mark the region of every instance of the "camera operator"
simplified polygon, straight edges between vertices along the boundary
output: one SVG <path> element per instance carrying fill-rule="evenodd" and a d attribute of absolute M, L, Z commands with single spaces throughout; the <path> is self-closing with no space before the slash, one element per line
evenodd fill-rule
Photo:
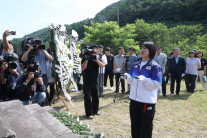
<path fill-rule="evenodd" d="M 10 34 L 11 36 L 11 31 L 7 30 L 3 33 L 3 43 L 1 45 L 1 49 L 3 50 L 2 55 L 3 56 L 8 52 L 14 52 L 13 43 L 12 44 L 9 40 L 8 42 L 7 38 Z"/>
<path fill-rule="evenodd" d="M 100 115 L 99 111 L 99 100 L 97 88 L 97 80 L 99 68 L 104 66 L 102 62 L 98 60 L 97 55 L 97 46 L 95 45 L 87 49 L 88 52 L 83 55 L 85 55 L 81 62 L 82 65 L 81 65 L 83 77 L 83 87 L 84 101 L 86 116 L 89 119 L 93 119 L 93 115 Z"/>
<path fill-rule="evenodd" d="M 43 80 L 46 87 L 47 87 L 48 83 L 47 76 L 47 61 L 50 60 L 48 61 L 53 61 L 53 57 L 46 51 L 42 49 L 37 49 L 35 50 L 34 61 L 36 63 L 40 63 L 41 71 Z M 34 48 L 35 44 L 34 45 L 30 45 L 28 49 L 23 55 L 21 59 L 24 63 L 25 62 L 28 60 L 28 57 L 30 53 Z"/>
<path fill-rule="evenodd" d="M 27 69 L 27 74 L 25 74 L 18 80 L 16 88 L 16 94 L 15 96 L 16 98 L 21 100 L 23 104 L 24 105 L 28 105 L 30 100 L 33 102 L 31 103 L 36 103 L 40 105 L 43 103 L 46 98 L 46 88 L 44 84 L 43 80 L 40 73 L 36 70 L 34 65 L 30 64 Z"/>
<path fill-rule="evenodd" d="M 3 71 L 3 69 L 1 73 L 4 74 L 4 79 L 6 82 L 4 86 L 2 86 L 5 91 L 6 95 L 7 95 L 4 100 L 6 101 L 9 100 L 13 99 L 14 97 L 13 98 L 15 91 L 16 83 L 18 79 L 19 79 L 21 75 L 21 71 L 17 61 L 18 61 L 18 57 L 15 53 L 9 52 L 7 52 L 3 58 L 2 64 L 7 64 L 7 68 Z"/>
<path fill-rule="evenodd" d="M 7 76 L 5 76 L 7 80 L 8 85 L 7 86 L 8 90 L 7 88 L 9 98 L 11 99 L 13 98 L 12 96 L 14 92 L 15 86 L 18 79 L 19 79 L 21 75 L 21 71 L 20 66 L 18 62 L 16 62 L 15 68 L 10 68 L 10 67 L 9 65 L 8 72 Z M 6 30 L 3 34 L 3 43 L 1 44 L 1 48 L 3 51 L 1 55 L 5 58 L 5 57 L 7 58 L 9 56 L 15 56 L 16 59 L 15 60 L 19 59 L 18 58 L 15 53 L 12 52 L 14 52 L 13 43 L 7 40 L 7 37 L 11 35 L 15 35 L 16 33 L 17 32 L 13 31 Z M 9 62 L 7 61 L 6 61 L 7 63 Z"/>

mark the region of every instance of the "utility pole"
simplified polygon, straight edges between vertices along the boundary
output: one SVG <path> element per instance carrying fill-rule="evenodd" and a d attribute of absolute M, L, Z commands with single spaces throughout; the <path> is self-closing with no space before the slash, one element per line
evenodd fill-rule
<path fill-rule="evenodd" d="M 117 17 L 117 22 L 119 26 L 119 7 L 118 5 Z"/>
<path fill-rule="evenodd" d="M 123 14 L 119 12 L 119 6 L 118 4 L 117 15 L 117 22 L 119 26 L 119 24 L 120 16 L 119 18 L 120 14 Z"/>

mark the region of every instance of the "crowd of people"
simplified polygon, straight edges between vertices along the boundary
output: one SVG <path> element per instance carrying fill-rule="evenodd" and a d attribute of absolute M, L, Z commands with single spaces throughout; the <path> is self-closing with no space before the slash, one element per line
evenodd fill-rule
<path fill-rule="evenodd" d="M 51 47 L 47 50 L 50 52 L 50 55 L 46 50 L 38 48 L 36 44 L 42 42 L 38 40 L 27 39 L 22 42 L 22 47 L 26 48 L 25 53 L 19 56 L 14 53 L 14 48 L 12 43 L 7 39 L 11 34 L 9 30 L 6 30 L 3 34 L 3 42 L 1 45 L 2 52 L 0 60 L 0 101 L 7 101 L 11 100 L 18 99 L 24 104 L 22 105 L 27 105 L 30 103 L 37 103 L 42 106 L 48 105 L 52 98 L 54 93 L 54 81 L 51 81 L 52 77 L 51 68 L 49 68 L 48 64 L 52 64 L 53 60 L 52 52 L 51 52 L 52 48 Z M 49 96 L 47 88 L 50 84 L 50 94 Z M 48 81 L 50 82 L 48 85 Z"/>
<path fill-rule="evenodd" d="M 104 45 L 93 45 L 87 48 L 86 52 L 82 56 L 81 64 L 83 81 L 84 104 L 86 117 L 92 120 L 94 115 L 100 115 L 99 108 L 99 98 L 104 97 L 104 91 L 107 90 L 107 81 L 109 76 L 110 90 L 116 93 L 129 94 L 130 104 L 131 131 L 132 137 L 152 137 L 153 120 L 155 113 L 155 106 L 159 95 L 167 96 L 166 88 L 166 84 L 170 82 L 170 95 L 180 95 L 180 86 L 182 77 L 185 77 L 186 91 L 189 93 L 194 93 L 198 77 L 204 89 L 207 90 L 207 85 L 204 79 L 203 79 L 206 73 L 206 68 L 207 62 L 202 51 L 197 51 L 196 49 L 192 49 L 189 53 L 189 57 L 185 59 L 180 55 L 180 49 L 176 48 L 171 52 L 169 57 L 164 53 L 162 51 L 162 47 L 159 45 L 155 46 L 154 42 L 146 41 L 140 47 L 139 53 L 136 57 L 134 47 L 130 47 L 128 50 L 128 54 L 124 53 L 124 47 L 118 47 L 118 55 L 114 56 L 111 52 L 111 47 L 105 47 L 105 54 L 103 54 Z M 54 86 L 55 80 L 52 75 L 53 51 L 51 46 L 47 51 L 39 47 L 33 47 L 40 41 L 34 40 L 35 43 L 28 43 L 32 40 L 25 40 L 21 43 L 26 51 L 20 56 L 17 56 L 14 52 L 13 44 L 6 38 L 11 35 L 9 29 L 3 33 L 3 43 L 1 44 L 2 52 L 0 60 L 0 101 L 6 101 L 15 99 L 19 99 L 24 105 L 28 105 L 30 103 L 36 103 L 42 106 L 46 105 L 51 102 L 54 94 Z M 47 87 L 50 86 L 50 95 L 48 92 Z M 176 87 L 174 91 L 175 80 L 176 82 Z M 125 84 L 127 81 L 127 88 L 125 88 Z M 115 77 L 115 87 L 114 84 L 114 75 Z M 121 83 L 121 92 L 120 89 L 120 81 Z"/>
<path fill-rule="evenodd" d="M 103 90 L 107 90 L 107 81 L 109 76 L 110 90 L 116 93 L 129 94 L 130 104 L 131 132 L 132 138 L 143 137 L 152 137 L 153 121 L 155 113 L 155 107 L 158 97 L 162 94 L 165 98 L 167 95 L 166 88 L 166 84 L 170 82 L 170 96 L 175 94 L 180 96 L 181 79 L 185 78 L 186 89 L 187 93 L 194 93 L 198 76 L 204 89 L 207 90 L 206 83 L 204 81 L 204 77 L 206 73 L 206 67 L 207 63 L 202 51 L 197 52 L 197 50 L 193 49 L 189 52 L 189 56 L 185 60 L 180 54 L 180 49 L 176 48 L 170 53 L 169 57 L 164 53 L 162 51 L 162 47 L 159 45 L 155 46 L 153 42 L 148 41 L 141 44 L 138 56 L 134 54 L 135 50 L 133 46 L 129 48 L 129 54 L 125 56 L 123 47 L 118 47 L 118 55 L 115 56 L 110 53 L 111 49 L 110 47 L 106 47 L 104 56 L 102 53 L 103 49 L 102 45 L 98 46 L 94 45 L 90 47 L 94 52 L 90 55 L 97 55 L 93 59 L 88 54 L 83 58 L 82 63 L 83 81 L 84 101 L 86 116 L 89 119 L 93 119 L 93 115 L 100 115 L 99 108 L 99 98 L 104 96 Z M 125 80 L 128 85 L 127 91 L 125 88 Z M 115 74 L 115 89 L 113 82 Z M 175 82 L 176 80 L 176 87 L 174 92 Z M 121 92 L 119 89 L 121 81 Z"/>
<path fill-rule="evenodd" d="M 157 94 L 161 96 L 161 92 L 164 97 L 166 97 L 166 85 L 169 81 L 170 85 L 170 95 L 174 95 L 175 92 L 178 96 L 180 93 L 180 89 L 181 79 L 183 78 L 185 79 L 186 89 L 188 93 L 193 93 L 196 89 L 196 85 L 199 77 L 200 82 L 201 82 L 204 89 L 207 90 L 207 86 L 203 78 L 206 73 L 206 68 L 207 62 L 203 55 L 204 55 L 202 51 L 197 51 L 196 49 L 192 49 L 189 53 L 189 57 L 185 58 L 180 55 L 180 49 L 176 48 L 170 53 L 169 57 L 164 53 L 162 51 L 162 47 L 159 45 L 155 46 L 156 50 L 155 55 L 153 59 L 162 69 L 163 74 L 162 79 L 162 86 L 158 90 Z M 97 56 L 99 60 L 103 63 L 103 67 L 99 67 L 98 80 L 97 78 L 98 84 L 98 89 L 99 97 L 104 97 L 103 91 L 107 89 L 107 81 L 109 76 L 110 86 L 110 90 L 115 93 L 119 93 L 120 81 L 121 83 L 121 93 L 124 94 L 124 93 L 129 94 L 131 86 L 128 84 L 127 91 L 125 88 L 125 80 L 120 78 L 121 75 L 125 73 L 129 73 L 130 70 L 133 64 L 138 61 L 142 59 L 141 50 L 137 56 L 134 54 L 135 50 L 133 46 L 128 49 L 128 54 L 124 53 L 124 47 L 119 47 L 118 51 L 118 55 L 114 56 L 114 55 L 110 53 L 111 49 L 110 47 L 106 47 L 104 56 L 102 53 L 103 49 L 102 45 L 99 46 L 97 46 Z M 176 89 L 174 92 L 175 82 L 176 80 Z M 114 85 L 114 77 L 115 79 L 115 88 Z"/>

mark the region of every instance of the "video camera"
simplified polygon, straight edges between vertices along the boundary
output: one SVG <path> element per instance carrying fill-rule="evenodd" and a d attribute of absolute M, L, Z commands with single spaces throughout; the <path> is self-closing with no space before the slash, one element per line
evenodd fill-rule
<path fill-rule="evenodd" d="M 92 55 L 97 52 L 96 51 L 93 47 L 94 46 L 87 46 L 83 44 L 81 47 L 81 55 L 82 53 L 83 57 L 88 56 L 90 57 L 87 59 L 96 60 L 96 55 Z"/>
<path fill-rule="evenodd" d="M 17 67 L 18 57 L 15 53 L 9 52 L 4 56 L 4 59 L 3 57 L 4 61 L 8 63 L 8 67 L 12 69 L 16 69 Z"/>
<path fill-rule="evenodd" d="M 32 55 L 34 55 L 37 49 L 38 50 L 39 49 L 44 50 L 45 48 L 45 44 L 44 46 L 42 40 L 35 38 L 28 38 L 22 41 L 22 46 L 25 51 L 27 51 L 30 46 L 32 45 L 33 47 L 32 51 L 29 53 Z"/>
<path fill-rule="evenodd" d="M 28 38 L 22 41 L 22 47 L 24 51 L 27 51 L 31 45 L 32 47 L 33 45 L 33 48 L 30 52 L 28 57 L 28 61 L 27 64 L 36 64 L 34 63 L 35 53 L 38 49 L 43 50 L 45 49 L 45 45 L 41 44 L 43 43 L 42 40 L 35 38 Z"/>

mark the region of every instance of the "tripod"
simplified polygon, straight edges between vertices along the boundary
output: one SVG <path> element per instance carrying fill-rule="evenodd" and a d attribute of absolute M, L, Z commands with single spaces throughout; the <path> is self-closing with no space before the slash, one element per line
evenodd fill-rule
<path fill-rule="evenodd" d="M 56 97 L 57 98 L 59 99 L 59 97 L 66 108 L 68 111 L 69 109 L 69 107 L 68 106 L 61 95 L 60 96 L 59 90 L 60 92 L 60 87 L 58 87 L 58 82 L 55 82 L 55 92 L 52 99 L 50 103 L 50 107 L 52 105 Z"/>

